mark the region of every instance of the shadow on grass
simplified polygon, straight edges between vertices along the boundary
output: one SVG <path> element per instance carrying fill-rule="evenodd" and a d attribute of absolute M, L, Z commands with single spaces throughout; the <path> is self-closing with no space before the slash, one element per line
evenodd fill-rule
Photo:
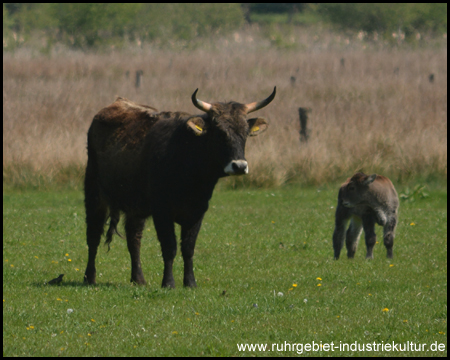
<path fill-rule="evenodd" d="M 137 285 L 130 283 L 126 285 L 125 284 L 109 283 L 111 282 L 103 283 L 99 283 L 94 285 L 90 285 L 85 283 L 82 281 L 65 281 L 61 283 L 56 285 L 49 285 L 45 283 L 32 282 L 31 285 L 40 288 L 55 287 L 53 288 L 60 287 L 87 287 L 110 288 L 118 288 L 126 286 L 131 288 L 136 287 L 146 287 L 146 285 Z"/>

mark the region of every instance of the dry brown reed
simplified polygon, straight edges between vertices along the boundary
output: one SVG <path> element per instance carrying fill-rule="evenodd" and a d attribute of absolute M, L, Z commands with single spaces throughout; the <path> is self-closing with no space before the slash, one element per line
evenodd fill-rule
<path fill-rule="evenodd" d="M 160 50 L 150 46 L 100 54 L 65 51 L 56 52 L 49 58 L 26 50 L 3 54 L 3 183 L 18 183 L 30 181 L 62 182 L 81 179 L 86 161 L 86 132 L 96 112 L 120 96 L 164 110 L 180 110 L 197 113 L 190 100 L 192 92 L 199 87 L 199 98 L 209 102 L 234 100 L 241 102 L 251 102 L 268 96 L 276 84 L 277 95 L 273 103 L 257 113 L 270 121 L 270 128 L 265 134 L 248 140 L 246 150 L 250 171 L 246 178 L 231 180 L 230 184 L 238 185 L 243 182 L 258 186 L 277 186 L 291 182 L 315 184 L 342 180 L 357 170 L 383 173 L 398 182 L 416 177 L 436 176 L 447 178 L 447 47 L 414 50 L 367 44 L 332 34 L 325 38 L 306 37 L 302 32 L 291 35 L 299 46 L 293 49 L 276 49 L 254 31 L 235 33 L 232 37 L 189 50 Z M 299 106 L 312 108 L 308 127 L 312 130 L 308 143 L 300 143 L 298 110 Z M 136 90 L 134 77 L 137 70 L 144 70 L 142 86 Z M 427 76 L 435 74 L 434 82 L 430 83 Z M 294 84 L 290 81 L 291 75 L 297 79 Z M 345 58 L 345 67 L 341 63 L 341 58 Z"/>

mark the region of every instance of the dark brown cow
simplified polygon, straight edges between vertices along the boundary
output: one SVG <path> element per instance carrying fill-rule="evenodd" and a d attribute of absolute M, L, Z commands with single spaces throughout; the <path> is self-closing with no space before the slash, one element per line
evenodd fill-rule
<path fill-rule="evenodd" d="M 364 229 L 367 252 L 366 258 L 370 259 L 373 258 L 373 249 L 376 242 L 375 223 L 384 227 L 384 244 L 387 250 L 387 257 L 392 259 L 393 255 L 394 232 L 397 224 L 399 203 L 398 196 L 393 184 L 388 178 L 381 175 L 373 174 L 369 176 L 362 173 L 356 173 L 342 185 L 339 192 L 335 218 L 335 227 L 333 238 L 334 258 L 338 259 L 345 240 L 348 258 L 353 258 L 356 250 L 362 229 Z M 346 229 L 349 221 L 351 220 L 348 230 Z"/>
<path fill-rule="evenodd" d="M 88 160 L 85 179 L 85 201 L 89 257 L 84 279 L 88 284 L 96 284 L 95 258 L 105 222 L 109 211 L 110 223 L 106 243 L 110 244 L 122 211 L 126 216 L 125 228 L 127 243 L 131 258 L 131 281 L 140 284 L 145 284 L 140 261 L 140 248 L 145 219 L 152 216 L 162 251 L 164 263 L 163 287 L 175 287 L 172 266 L 177 249 L 174 223 L 181 225 L 181 250 L 184 262 L 184 286 L 195 287 L 196 283 L 193 270 L 194 247 L 200 227 L 215 185 L 220 177 L 247 174 L 248 168 L 244 153 L 247 137 L 257 135 L 267 128 L 267 122 L 261 118 L 246 119 L 246 115 L 267 106 L 275 97 L 276 87 L 273 92 L 266 100 L 247 104 L 234 102 L 210 104 L 196 99 L 197 89 L 192 96 L 192 103 L 205 113 L 193 116 L 183 112 L 158 112 L 150 107 L 136 104 L 120 97 L 114 103 L 103 109 L 95 116 L 88 133 Z"/>

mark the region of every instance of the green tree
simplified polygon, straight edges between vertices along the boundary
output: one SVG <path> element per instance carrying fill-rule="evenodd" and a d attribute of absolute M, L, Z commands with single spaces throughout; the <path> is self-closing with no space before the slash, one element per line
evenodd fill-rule
<path fill-rule="evenodd" d="M 198 36 L 208 36 L 215 33 L 224 33 L 238 28 L 244 23 L 244 18 L 243 13 L 239 4 L 194 4 L 152 3 L 143 5 L 134 25 L 134 33 L 144 39 L 158 39 L 166 41 L 174 39 L 190 40 Z"/>
<path fill-rule="evenodd" d="M 111 38 L 115 36 L 123 36 L 141 8 L 141 4 L 107 3 L 60 3 L 56 4 L 52 4 L 52 11 L 58 23 L 58 27 L 60 31 L 71 39 L 73 46 L 78 47 L 91 47 L 102 44 L 107 38 Z"/>
<path fill-rule="evenodd" d="M 362 30 L 369 32 L 376 31 L 382 33 L 396 31 L 400 28 L 405 34 L 410 34 L 416 31 L 429 31 L 433 32 L 442 31 L 447 31 L 447 4 L 427 3 L 331 3 L 319 4 L 318 12 L 331 22 L 343 29 Z"/>

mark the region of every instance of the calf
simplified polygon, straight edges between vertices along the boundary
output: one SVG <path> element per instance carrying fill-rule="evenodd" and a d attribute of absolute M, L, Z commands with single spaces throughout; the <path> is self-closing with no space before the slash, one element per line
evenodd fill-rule
<path fill-rule="evenodd" d="M 384 244 L 387 250 L 387 257 L 392 259 L 393 255 L 394 232 L 397 224 L 399 202 L 397 193 L 391 181 L 386 177 L 377 174 L 369 175 L 362 173 L 357 173 L 347 180 L 341 187 L 339 191 L 338 200 L 335 217 L 335 228 L 333 236 L 334 259 L 338 259 L 345 240 L 348 258 L 353 258 L 356 250 L 362 229 L 364 229 L 367 252 L 366 259 L 373 259 L 373 248 L 376 242 L 375 224 L 383 226 L 384 232 Z M 350 220 L 350 225 L 347 230 L 347 225 Z"/>

